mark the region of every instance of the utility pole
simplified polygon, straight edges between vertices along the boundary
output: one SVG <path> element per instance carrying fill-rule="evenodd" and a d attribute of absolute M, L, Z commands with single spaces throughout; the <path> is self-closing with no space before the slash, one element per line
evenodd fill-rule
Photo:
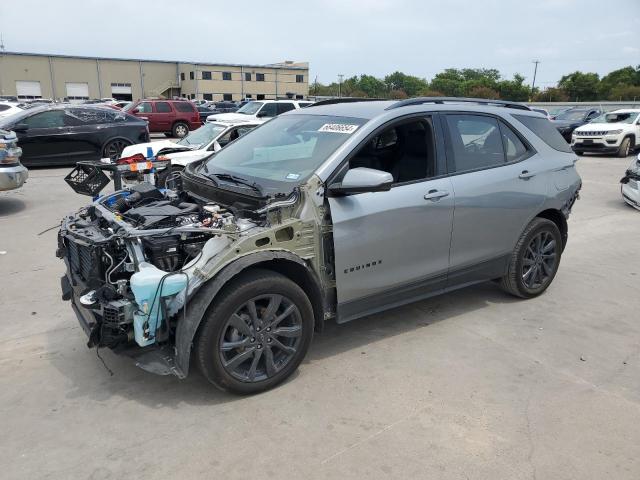
<path fill-rule="evenodd" d="M 538 60 L 533 60 L 535 61 L 531 62 L 535 64 L 534 71 L 534 73 L 532 85 L 531 90 L 531 95 L 533 95 L 535 86 L 535 83 L 538 65 L 541 62 Z"/>
<path fill-rule="evenodd" d="M 343 78 L 344 75 L 342 74 L 338 74 L 339 81 L 338 92 L 338 97 L 341 97 L 341 85 Z"/>

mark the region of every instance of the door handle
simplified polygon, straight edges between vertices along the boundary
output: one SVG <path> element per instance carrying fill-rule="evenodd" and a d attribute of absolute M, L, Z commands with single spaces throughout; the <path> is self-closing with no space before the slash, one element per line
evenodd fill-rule
<path fill-rule="evenodd" d="M 537 174 L 527 171 L 529 170 L 523 170 L 519 176 L 520 179 L 522 179 L 526 180 L 535 176 Z"/>
<path fill-rule="evenodd" d="M 449 195 L 449 191 L 441 191 L 433 189 L 428 192 L 428 193 L 424 195 L 424 199 L 427 200 L 437 201 L 438 200 Z"/>

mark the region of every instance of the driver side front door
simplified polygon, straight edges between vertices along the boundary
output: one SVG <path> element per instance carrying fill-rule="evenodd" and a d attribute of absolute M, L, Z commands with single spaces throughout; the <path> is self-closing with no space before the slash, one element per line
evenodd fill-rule
<path fill-rule="evenodd" d="M 394 175 L 394 184 L 389 191 L 363 193 L 328 198 L 332 220 L 339 323 L 424 298 L 445 287 L 449 265 L 449 251 L 453 218 L 454 196 L 450 179 L 442 174 L 444 157 L 440 130 L 435 117 L 420 116 L 383 128 L 350 159 L 350 168 L 365 166 L 387 171 Z"/>

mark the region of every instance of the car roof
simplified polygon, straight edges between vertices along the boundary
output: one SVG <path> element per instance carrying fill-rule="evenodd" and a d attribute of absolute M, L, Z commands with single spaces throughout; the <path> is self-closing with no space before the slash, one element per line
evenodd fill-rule
<path fill-rule="evenodd" d="M 640 109 L 617 109 L 617 110 L 606 112 L 604 113 L 640 113 Z"/>
<path fill-rule="evenodd" d="M 532 111 L 527 106 L 523 109 L 489 104 L 484 104 L 480 102 L 491 102 L 491 100 L 477 99 L 478 103 L 471 102 L 467 99 L 459 99 L 457 103 L 454 99 L 449 99 L 444 103 L 435 103 L 431 101 L 409 105 L 402 105 L 402 101 L 394 100 L 353 100 L 342 103 L 334 103 L 309 106 L 303 109 L 287 112 L 282 115 L 318 115 L 360 118 L 370 120 L 389 112 L 397 112 L 398 116 L 403 113 L 415 113 L 421 111 L 451 111 L 486 112 L 500 115 L 507 113 L 539 117 L 540 113 Z M 396 108 L 390 109 L 394 104 Z"/>

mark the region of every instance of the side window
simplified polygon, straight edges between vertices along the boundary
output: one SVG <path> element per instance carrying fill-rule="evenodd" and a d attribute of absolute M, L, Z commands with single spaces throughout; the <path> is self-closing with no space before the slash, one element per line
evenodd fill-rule
<path fill-rule="evenodd" d="M 277 111 L 277 104 L 275 103 L 267 103 L 266 102 L 260 111 L 261 116 L 264 117 L 274 117 L 278 114 Z"/>
<path fill-rule="evenodd" d="M 30 129 L 39 128 L 50 128 L 63 127 L 65 126 L 65 122 L 64 118 L 65 114 L 63 110 L 52 110 L 33 115 L 24 119 L 22 122 L 28 125 Z"/>
<path fill-rule="evenodd" d="M 504 150 L 502 137 L 497 120 L 491 117 L 476 115 L 446 115 L 446 120 L 448 135 L 449 151 L 452 155 L 453 165 L 448 166 L 450 171 L 461 172 L 500 165 L 505 162 Z"/>
<path fill-rule="evenodd" d="M 277 106 L 277 110 L 278 114 L 280 114 L 295 109 L 295 106 L 291 103 L 278 103 Z"/>
<path fill-rule="evenodd" d="M 221 137 L 217 139 L 218 144 L 222 147 L 226 146 L 229 142 L 237 138 L 237 133 L 235 137 L 233 137 L 234 132 L 237 132 L 236 130 L 230 130 L 222 136 Z"/>
<path fill-rule="evenodd" d="M 97 124 L 103 124 L 115 122 L 116 118 L 115 112 L 108 111 L 105 109 L 92 109 L 70 108 L 72 109 L 66 110 L 65 125 L 70 126 L 76 125 Z"/>
<path fill-rule="evenodd" d="M 139 113 L 152 113 L 152 106 L 150 102 L 142 102 L 135 107 L 136 108 L 137 108 Z"/>
<path fill-rule="evenodd" d="M 238 132 L 239 136 L 243 136 L 244 135 L 254 128 L 253 126 L 249 127 L 247 126 L 245 127 L 238 127 Z"/>
<path fill-rule="evenodd" d="M 550 147 L 561 152 L 573 153 L 571 147 L 559 133 L 557 129 L 550 121 L 545 118 L 540 118 L 535 116 L 517 115 L 513 115 L 516 119 L 526 126 L 530 130 Z"/>
<path fill-rule="evenodd" d="M 400 123 L 385 129 L 365 144 L 349 162 L 349 168 L 367 167 L 392 173 L 395 184 L 415 181 L 433 177 L 436 170 L 435 143 L 432 123 L 430 118 L 421 118 Z"/>
<path fill-rule="evenodd" d="M 499 122 L 502 135 L 504 149 L 507 162 L 512 162 L 520 160 L 528 156 L 529 152 L 528 148 L 523 143 L 515 132 L 503 122 Z"/>
<path fill-rule="evenodd" d="M 195 107 L 192 103 L 188 102 L 179 101 L 173 103 L 175 109 L 180 112 L 192 112 L 196 111 Z"/>
<path fill-rule="evenodd" d="M 171 106 L 166 102 L 156 102 L 155 104 L 157 114 L 158 113 L 171 113 Z"/>

